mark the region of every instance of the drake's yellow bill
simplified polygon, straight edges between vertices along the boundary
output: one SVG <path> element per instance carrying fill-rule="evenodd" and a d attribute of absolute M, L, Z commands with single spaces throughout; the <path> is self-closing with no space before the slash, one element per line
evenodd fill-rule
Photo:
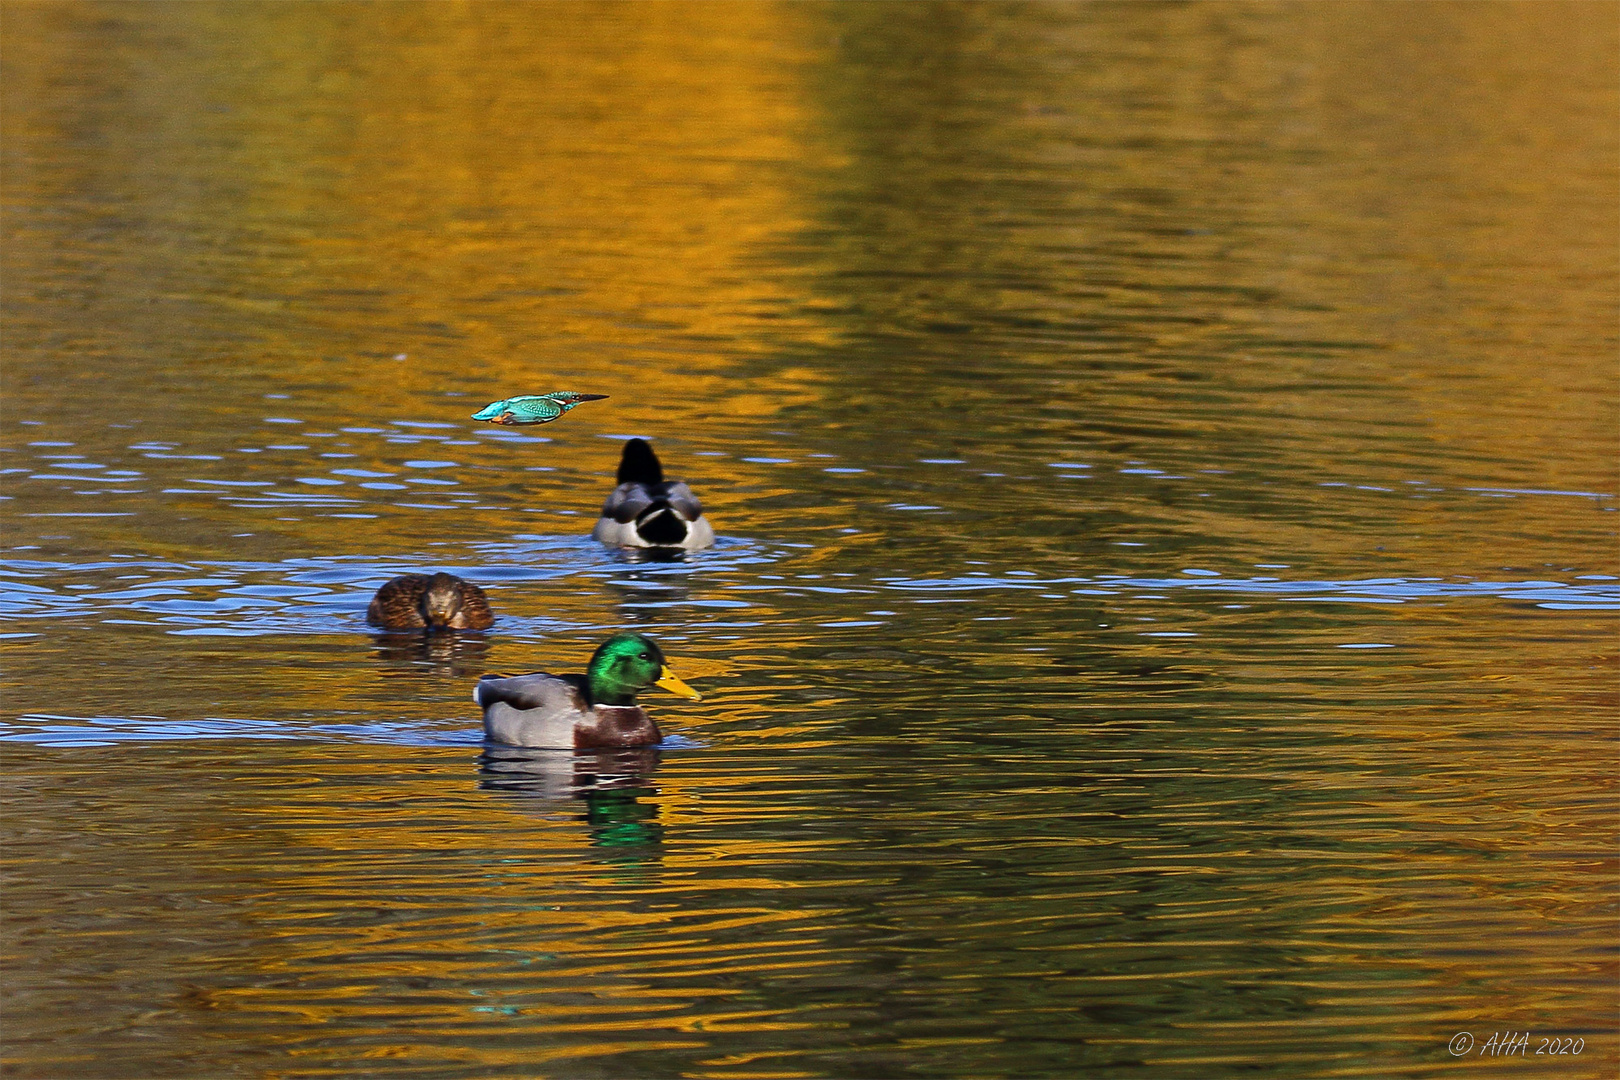
<path fill-rule="evenodd" d="M 702 700 L 702 695 L 679 678 L 666 666 L 662 667 L 661 676 L 654 684 L 659 687 L 683 697 L 695 700 Z"/>

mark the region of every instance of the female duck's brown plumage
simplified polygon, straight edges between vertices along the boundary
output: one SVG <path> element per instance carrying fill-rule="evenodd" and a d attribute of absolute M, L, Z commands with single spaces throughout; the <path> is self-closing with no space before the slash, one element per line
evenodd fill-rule
<path fill-rule="evenodd" d="M 371 625 L 394 630 L 417 629 L 486 629 L 493 625 L 494 618 L 484 593 L 479 587 L 451 574 L 441 572 L 432 575 L 408 574 L 394 578 L 380 588 L 368 607 L 367 620 Z"/>

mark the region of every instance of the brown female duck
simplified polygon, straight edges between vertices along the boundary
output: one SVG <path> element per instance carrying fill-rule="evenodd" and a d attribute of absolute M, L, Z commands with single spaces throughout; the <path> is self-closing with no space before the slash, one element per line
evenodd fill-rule
<path fill-rule="evenodd" d="M 367 621 L 372 625 L 391 630 L 431 629 L 460 629 L 483 630 L 493 625 L 494 618 L 484 593 L 479 587 L 451 574 L 440 572 L 432 575 L 408 574 L 394 578 L 380 588 L 368 607 Z"/>

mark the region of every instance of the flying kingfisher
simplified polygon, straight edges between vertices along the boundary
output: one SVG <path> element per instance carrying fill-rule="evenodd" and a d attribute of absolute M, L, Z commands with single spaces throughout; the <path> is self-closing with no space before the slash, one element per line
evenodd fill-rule
<path fill-rule="evenodd" d="M 555 420 L 580 403 L 585 401 L 605 399 L 608 395 L 559 391 L 541 395 L 513 397 L 494 402 L 473 414 L 471 418 L 499 425 L 521 425 L 542 424 Z"/>

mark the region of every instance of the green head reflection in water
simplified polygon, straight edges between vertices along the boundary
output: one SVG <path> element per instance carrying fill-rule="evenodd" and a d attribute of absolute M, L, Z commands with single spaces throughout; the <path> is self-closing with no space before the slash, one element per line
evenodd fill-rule
<path fill-rule="evenodd" d="M 555 420 L 582 402 L 606 399 L 608 395 L 559 391 L 541 395 L 517 396 L 494 402 L 473 414 L 471 418 L 501 425 L 526 425 L 546 423 Z"/>
<path fill-rule="evenodd" d="M 496 743 L 537 748 L 584 749 L 648 746 L 662 741 L 661 731 L 636 701 L 637 694 L 655 686 L 697 701 L 702 697 L 670 670 L 657 644 L 643 635 L 627 632 L 614 635 L 594 652 L 585 674 L 556 676 L 539 672 L 511 677 L 485 675 L 475 687 L 474 700 L 482 707 L 486 739 Z"/>

